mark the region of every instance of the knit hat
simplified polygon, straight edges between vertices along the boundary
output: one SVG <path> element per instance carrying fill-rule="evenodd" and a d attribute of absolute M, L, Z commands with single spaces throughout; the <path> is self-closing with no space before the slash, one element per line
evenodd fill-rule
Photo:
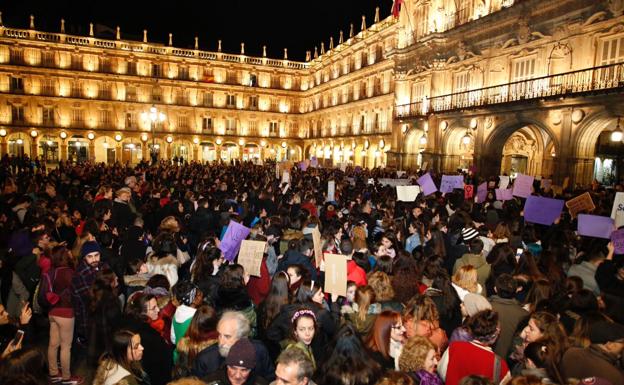
<path fill-rule="evenodd" d="M 471 227 L 467 227 L 469 228 L 464 228 L 461 230 L 461 234 L 464 241 L 465 242 L 466 242 L 478 236 L 479 235 L 478 231 Z"/>
<path fill-rule="evenodd" d="M 606 321 L 599 321 L 590 326 L 589 334 L 589 338 L 591 343 L 598 344 L 603 344 L 608 342 L 612 342 L 619 341 L 624 339 L 624 325 L 612 322 Z"/>
<path fill-rule="evenodd" d="M 96 241 L 88 241 L 83 244 L 83 245 L 81 249 L 81 257 L 85 258 L 84 257 L 89 254 L 97 252 L 97 253 L 101 253 L 101 249 L 99 245 Z"/>
<path fill-rule="evenodd" d="M 463 302 L 465 308 L 468 316 L 472 316 L 481 311 L 491 309 L 493 308 L 487 299 L 479 294 L 470 293 L 465 296 Z"/>
<path fill-rule="evenodd" d="M 227 357 L 225 361 L 226 365 L 231 366 L 236 366 L 243 367 L 249 369 L 255 368 L 256 364 L 256 354 L 255 347 L 249 339 L 244 338 L 239 340 L 231 347 Z"/>

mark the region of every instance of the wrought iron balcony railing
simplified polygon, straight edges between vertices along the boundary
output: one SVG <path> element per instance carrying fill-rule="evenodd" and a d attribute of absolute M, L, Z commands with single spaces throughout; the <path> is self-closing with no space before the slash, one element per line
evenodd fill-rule
<path fill-rule="evenodd" d="M 624 63 L 612 64 L 514 82 L 472 90 L 438 96 L 407 104 L 397 105 L 395 111 L 395 117 L 399 119 L 408 118 L 422 118 L 432 114 L 473 109 L 502 104 L 522 102 L 532 100 L 559 98 L 565 96 L 578 96 L 586 94 L 601 93 L 624 90 Z"/>

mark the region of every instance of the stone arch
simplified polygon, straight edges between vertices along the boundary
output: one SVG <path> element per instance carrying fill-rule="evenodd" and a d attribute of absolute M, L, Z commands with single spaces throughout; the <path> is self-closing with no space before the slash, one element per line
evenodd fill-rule
<path fill-rule="evenodd" d="M 592 114 L 584 119 L 582 123 L 576 129 L 572 139 L 572 143 L 573 155 L 578 158 L 589 158 L 593 159 L 595 155 L 595 149 L 596 139 L 600 134 L 609 124 L 611 120 L 616 120 L 612 113 L 606 110 L 602 110 Z"/>

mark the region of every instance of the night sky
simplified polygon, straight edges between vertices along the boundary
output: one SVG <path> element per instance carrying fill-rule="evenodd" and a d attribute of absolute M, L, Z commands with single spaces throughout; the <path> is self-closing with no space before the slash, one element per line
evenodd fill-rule
<path fill-rule="evenodd" d="M 66 32 L 87 36 L 89 21 L 112 29 L 96 28 L 96 37 L 114 38 L 114 27 L 121 26 L 122 39 L 142 40 L 142 29 L 148 29 L 148 41 L 167 44 L 169 32 L 173 33 L 173 42 L 176 47 L 193 48 L 195 36 L 199 36 L 200 49 L 216 51 L 217 41 L 221 38 L 223 51 L 230 53 L 240 53 L 240 43 L 245 42 L 246 55 L 261 56 L 262 45 L 267 45 L 268 57 L 283 58 L 283 48 L 288 48 L 289 60 L 305 60 L 305 50 L 313 51 L 323 40 L 327 49 L 331 35 L 337 45 L 340 28 L 348 39 L 349 23 L 354 24 L 356 34 L 360 29 L 362 15 L 366 15 L 367 25 L 372 25 L 375 7 L 379 6 L 381 20 L 390 14 L 392 0 L 322 0 L 300 1 L 268 0 L 231 0 L 223 1 L 151 0 L 106 0 L 50 0 L 46 1 L 6 0 L 0 3 L 4 26 L 27 28 L 30 14 L 35 15 L 36 29 L 54 32 L 59 32 L 61 18 L 66 19 Z"/>

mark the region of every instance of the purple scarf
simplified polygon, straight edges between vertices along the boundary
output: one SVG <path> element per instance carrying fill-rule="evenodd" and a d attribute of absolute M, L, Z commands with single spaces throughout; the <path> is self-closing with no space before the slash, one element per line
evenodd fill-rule
<path fill-rule="evenodd" d="M 421 369 L 416 372 L 416 376 L 420 379 L 420 385 L 445 385 L 437 374 L 431 373 L 422 369 Z"/>

